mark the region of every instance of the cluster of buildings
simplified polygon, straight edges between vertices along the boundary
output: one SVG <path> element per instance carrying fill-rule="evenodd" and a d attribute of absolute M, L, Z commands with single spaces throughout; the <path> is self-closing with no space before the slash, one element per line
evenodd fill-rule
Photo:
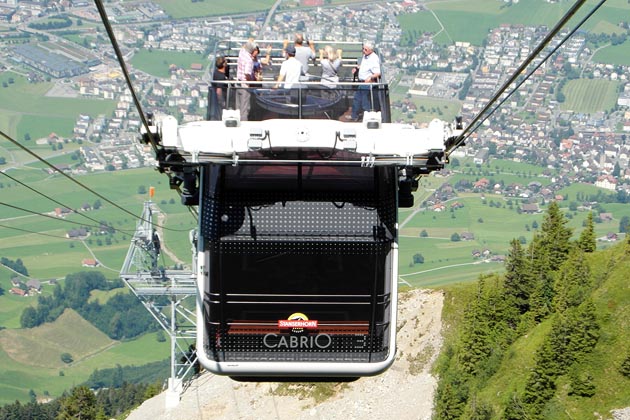
<path fill-rule="evenodd" d="M 368 40 L 375 43 L 382 57 L 384 72 L 388 80 L 397 79 L 407 89 L 408 98 L 393 105 L 411 115 L 418 111 L 418 102 L 412 98 L 437 98 L 460 102 L 463 121 L 471 121 L 547 33 L 548 28 L 522 25 L 502 25 L 490 31 L 483 48 L 459 41 L 445 47 L 434 42 L 432 33 L 420 32 L 413 45 L 401 45 L 403 34 L 396 17 L 403 13 L 429 13 L 421 2 L 411 0 L 330 6 L 325 1 L 309 0 L 307 10 L 285 2 L 269 18 L 261 13 L 236 18 L 224 17 L 172 21 L 157 3 L 146 1 L 127 5 L 122 2 L 106 4 L 108 15 L 115 24 L 115 33 L 128 63 L 138 49 L 191 51 L 199 53 L 199 62 L 188 68 L 171 67 L 169 78 L 158 78 L 132 68 L 135 89 L 142 94 L 145 111 L 175 113 L 183 123 L 205 118 L 208 80 L 204 79 L 210 56 L 217 50 L 229 47 L 220 41 L 231 38 L 291 39 L 296 32 L 304 33 L 307 38 L 317 40 L 319 49 L 328 43 L 342 47 L 346 43 Z M 594 63 L 584 35 L 577 34 L 558 50 L 488 121 L 474 133 L 463 152 L 482 165 L 494 156 L 533 163 L 558 170 L 571 179 L 592 183 L 611 190 L 627 189 L 630 182 L 630 140 L 626 137 L 630 130 L 630 85 L 627 67 Z M 94 117 L 80 116 L 74 127 L 74 140 L 83 144 L 81 150 L 86 170 L 114 170 L 155 164 L 151 152 L 136 142 L 140 121 L 117 63 L 113 60 L 109 42 L 92 44 L 90 56 L 100 58 L 101 62 L 87 62 L 88 72 L 72 79 L 76 95 L 115 100 L 117 105 L 113 115 Z M 590 115 L 561 109 L 561 101 L 557 94 L 569 68 L 579 69 L 580 74 L 617 83 L 622 87 L 615 108 Z M 47 6 L 62 6 L 73 15 L 89 20 L 100 21 L 94 5 L 79 1 L 47 1 Z M 0 0 L 0 6 L 24 11 L 28 2 L 12 0 Z M 23 44 L 20 51 L 31 47 Z M 39 13 L 48 14 L 44 7 Z"/>
<path fill-rule="evenodd" d="M 42 285 L 40 281 L 35 279 L 30 279 L 24 283 L 19 277 L 13 277 L 11 280 L 12 287 L 9 291 L 11 294 L 24 297 L 29 296 L 35 296 L 41 293 Z"/>

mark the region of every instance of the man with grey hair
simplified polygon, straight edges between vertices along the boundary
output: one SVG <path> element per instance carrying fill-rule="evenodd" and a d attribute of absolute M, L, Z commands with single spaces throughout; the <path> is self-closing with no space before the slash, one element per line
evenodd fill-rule
<path fill-rule="evenodd" d="M 372 86 L 369 84 L 378 83 L 381 76 L 381 68 L 380 59 L 374 51 L 373 44 L 369 41 L 363 42 L 363 55 L 359 66 L 354 68 L 352 72 L 358 79 L 359 83 L 365 83 L 366 85 L 359 86 L 355 93 L 352 109 L 352 114 L 345 117 L 348 120 L 357 121 L 361 112 L 368 110 L 376 109 L 378 107 L 373 105 L 371 99 L 377 101 L 376 95 L 370 95 Z"/>
<path fill-rule="evenodd" d="M 310 40 L 306 41 L 307 45 L 304 45 L 305 40 L 302 34 L 296 34 L 295 39 L 295 44 L 294 44 L 296 52 L 295 57 L 302 65 L 302 76 L 306 76 L 308 80 L 309 60 L 315 59 L 315 47 L 314 42 Z"/>
<path fill-rule="evenodd" d="M 247 121 L 251 104 L 251 94 L 249 90 L 249 82 L 255 80 L 254 71 L 254 63 L 252 54 L 256 47 L 253 41 L 247 41 L 240 50 L 237 62 L 237 80 L 242 82 L 237 84 L 236 99 L 236 106 L 240 112 L 241 121 Z"/>

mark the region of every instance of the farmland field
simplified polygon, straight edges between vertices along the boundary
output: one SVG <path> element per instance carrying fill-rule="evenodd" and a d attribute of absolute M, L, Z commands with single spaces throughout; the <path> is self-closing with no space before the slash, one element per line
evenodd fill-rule
<path fill-rule="evenodd" d="M 52 236 L 44 236 L 6 228 L 0 229 L 0 254 L 13 260 L 21 257 L 30 274 L 37 278 L 63 277 L 68 273 L 82 271 L 81 262 L 83 258 L 92 258 L 91 252 L 106 265 L 100 268 L 107 277 L 117 277 L 135 228 L 137 219 L 142 210 L 142 202 L 150 197 L 146 194 L 137 194 L 140 187 L 156 186 L 155 202 L 168 213 L 168 224 L 173 230 L 168 232 L 168 247 L 186 262 L 190 262 L 190 245 L 188 241 L 188 230 L 194 226 L 194 221 L 184 206 L 179 205 L 177 194 L 168 188 L 166 178 L 149 168 L 87 175 L 77 179 L 81 182 L 131 213 L 126 213 L 110 204 L 88 193 L 59 175 L 48 178 L 40 171 L 10 171 L 11 175 L 19 179 L 27 178 L 30 187 L 42 191 L 54 191 L 55 199 L 74 208 L 101 201 L 102 205 L 99 209 L 85 213 L 68 215 L 65 219 L 47 218 L 12 208 L 3 208 L 4 225 L 9 217 L 11 227 Z M 39 213 L 51 213 L 58 205 L 45 200 L 41 196 L 14 183 L 5 181 L 2 189 L 3 199 L 15 206 Z M 117 231 L 109 238 L 103 235 L 92 234 L 83 242 L 65 239 L 66 231 L 84 226 L 93 227 L 101 220 L 111 224 Z M 171 261 L 167 259 L 163 263 L 170 265 Z M 168 204 L 172 198 L 176 204 Z"/>
<path fill-rule="evenodd" d="M 565 102 L 560 105 L 562 109 L 586 113 L 593 113 L 612 109 L 616 103 L 618 82 L 603 80 L 576 79 L 568 82 L 562 90 L 566 97 Z"/>
<path fill-rule="evenodd" d="M 32 141 L 28 147 L 34 147 L 34 140 L 41 137 L 45 137 L 54 132 L 61 136 L 70 136 L 75 122 L 79 114 L 85 114 L 95 117 L 99 115 L 111 115 L 115 107 L 115 102 L 110 100 L 89 99 L 81 98 L 66 98 L 46 97 L 45 94 L 53 87 L 52 83 L 45 83 L 31 84 L 23 76 L 10 72 L 0 73 L 0 84 L 6 81 L 9 87 L 0 88 L 0 121 L 4 132 L 18 141 L 22 141 L 26 133 L 30 134 Z M 0 137 L 0 148 L 4 147 L 8 150 L 15 151 L 17 147 Z M 22 157 L 18 155 L 15 160 L 24 161 Z M 48 145 L 44 148 L 50 149 Z"/>
<path fill-rule="evenodd" d="M 524 2 L 510 5 L 492 0 L 487 0 L 434 2 L 427 6 L 433 11 L 444 28 L 444 32 L 440 34 L 439 42 L 467 41 L 480 46 L 491 28 L 497 27 L 503 23 L 517 23 L 543 25 L 551 25 L 561 16 L 568 7 L 564 4 L 543 4 L 533 9 Z M 404 31 L 412 31 L 414 27 L 421 27 L 420 24 L 424 24 L 431 28 L 426 22 L 430 22 L 426 16 L 419 17 L 427 12 L 417 14 L 420 20 L 416 22 L 411 18 L 405 18 L 401 22 Z"/>
<path fill-rule="evenodd" d="M 533 0 L 528 1 L 524 0 L 517 3 L 508 3 L 491 0 L 478 0 L 472 1 L 458 0 L 452 1 L 429 2 L 426 7 L 435 14 L 436 18 L 429 12 L 424 11 L 414 14 L 400 16 L 399 21 L 404 33 L 411 33 L 422 30 L 437 33 L 436 41 L 443 44 L 458 41 L 468 41 L 475 45 L 481 45 L 485 39 L 490 29 L 506 24 L 545 25 L 550 28 L 564 15 L 571 5 L 567 1 L 554 4 L 539 2 L 536 7 L 532 7 Z M 595 14 L 583 28 L 597 32 L 611 33 L 629 12 L 630 6 L 622 0 L 610 1 Z M 574 17 L 569 26 L 585 15 L 589 4 Z"/>
<path fill-rule="evenodd" d="M 157 77 L 167 78 L 170 76 L 169 67 L 172 64 L 189 71 L 191 64 L 196 63 L 205 65 L 209 62 L 204 55 L 191 52 L 180 52 L 157 50 L 141 50 L 136 52 L 131 62 L 133 66 L 140 70 Z"/>
<path fill-rule="evenodd" d="M 621 65 L 630 66 L 630 41 L 627 41 L 622 44 L 614 46 L 612 45 L 597 51 L 593 58 L 594 61 L 604 63 L 608 63 Z"/>
<path fill-rule="evenodd" d="M 207 1 L 197 2 L 192 2 L 169 0 L 157 0 L 156 2 L 164 9 L 166 13 L 175 19 L 189 17 L 212 16 L 218 16 L 257 11 L 266 12 L 274 4 L 275 0 L 235 0 L 228 2 Z"/>
<path fill-rule="evenodd" d="M 398 109 L 392 109 L 392 121 L 397 121 L 401 120 L 409 122 L 429 122 L 436 117 L 445 121 L 453 121 L 459 113 L 461 106 L 460 102 L 442 99 L 412 96 L 409 100 L 415 104 L 418 111 L 414 113 L 412 118 L 408 118 L 408 114 L 404 114 Z M 404 96 L 392 94 L 392 100 L 399 100 Z"/>

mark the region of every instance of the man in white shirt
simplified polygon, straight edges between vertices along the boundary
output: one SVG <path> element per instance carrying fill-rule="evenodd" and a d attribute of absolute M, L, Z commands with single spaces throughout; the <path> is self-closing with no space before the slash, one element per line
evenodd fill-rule
<path fill-rule="evenodd" d="M 296 58 L 296 48 L 292 45 L 288 45 L 285 50 L 288 58 L 282 63 L 277 81 L 276 87 L 279 87 L 283 81 L 285 82 L 283 87 L 290 90 L 293 86 L 298 88 L 302 69 L 302 65 Z"/>
<path fill-rule="evenodd" d="M 371 92 L 371 83 L 378 83 L 381 75 L 381 70 L 380 59 L 374 51 L 372 42 L 366 41 L 363 45 L 363 56 L 359 67 L 352 70 L 353 74 L 357 76 L 359 82 L 367 84 L 358 87 L 354 97 L 351 116 L 346 115 L 347 120 L 357 121 L 360 113 L 367 110 L 371 110 L 376 108 L 372 102 L 377 100 L 376 96 L 376 92 Z"/>

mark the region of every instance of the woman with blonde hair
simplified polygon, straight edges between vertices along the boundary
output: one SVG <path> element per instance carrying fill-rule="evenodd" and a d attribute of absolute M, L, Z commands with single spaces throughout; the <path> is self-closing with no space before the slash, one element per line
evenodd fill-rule
<path fill-rule="evenodd" d="M 340 49 L 335 50 L 328 44 L 324 49 L 320 49 L 320 64 L 322 68 L 321 83 L 330 88 L 334 88 L 339 80 L 338 71 L 341 65 L 341 58 L 342 50 Z"/>

